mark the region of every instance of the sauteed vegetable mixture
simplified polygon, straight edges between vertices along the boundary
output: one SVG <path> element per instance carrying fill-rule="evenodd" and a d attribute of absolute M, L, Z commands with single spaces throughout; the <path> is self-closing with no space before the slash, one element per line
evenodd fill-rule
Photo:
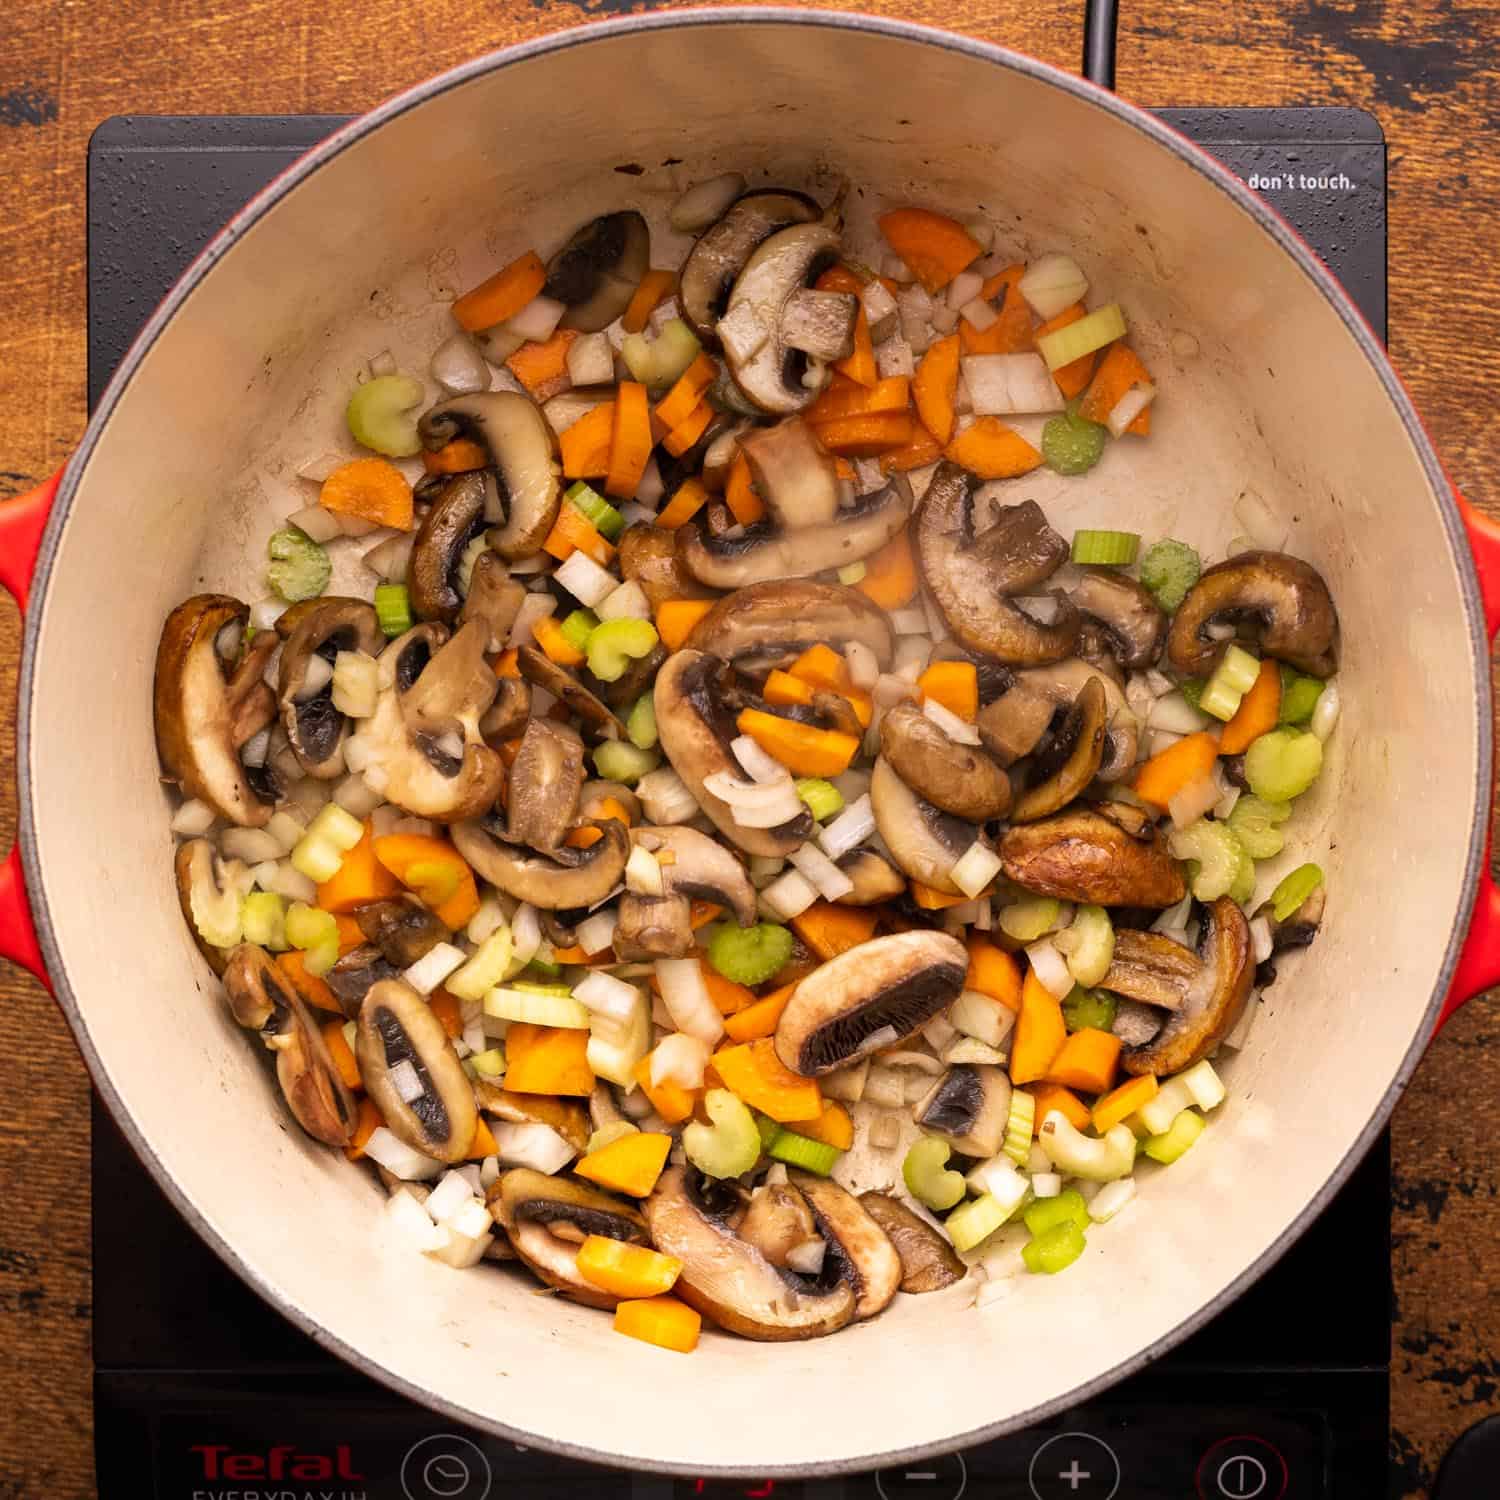
<path fill-rule="evenodd" d="M 614 1312 L 616 1330 L 672 1350 L 693 1348 L 701 1319 L 756 1340 L 812 1338 L 961 1280 L 982 1306 L 1018 1284 L 1011 1272 L 1060 1273 L 1150 1179 L 1189 1151 L 1227 1095 L 1217 1064 L 1243 1044 L 1281 950 L 1311 942 L 1323 914 L 1322 872 L 1305 862 L 1277 880 L 1257 866 L 1282 854 L 1338 716 L 1338 616 L 1324 581 L 1250 498 L 1223 557 L 1127 530 L 1060 530 L 1027 490 L 1043 465 L 1084 488 L 1120 445 L 1149 443 L 1157 391 L 1120 306 L 1100 299 L 1065 252 L 1013 263 L 988 226 L 906 206 L 879 216 L 880 264 L 848 253 L 841 206 L 726 176 L 692 186 L 672 208 L 672 228 L 698 236 L 679 267 L 655 268 L 646 218 L 627 209 L 588 222 L 546 260 L 528 251 L 452 303 L 456 326 L 422 379 L 379 358 L 347 400 L 350 452 L 317 469 L 318 497 L 269 537 L 261 602 L 198 594 L 168 616 L 156 661 L 155 723 L 165 775 L 181 790 L 174 871 L 185 918 L 236 1019 L 269 1049 L 287 1109 L 309 1136 L 379 1170 L 391 1232 L 455 1268 L 512 1260 L 567 1297 Z M 365 549 L 365 597 L 328 594 L 334 549 Z"/>

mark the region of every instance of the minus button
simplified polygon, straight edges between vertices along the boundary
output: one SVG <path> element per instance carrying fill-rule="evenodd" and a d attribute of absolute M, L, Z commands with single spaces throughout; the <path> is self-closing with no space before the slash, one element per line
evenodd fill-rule
<path fill-rule="evenodd" d="M 875 1476 L 876 1491 L 881 1500 L 960 1500 L 967 1484 L 967 1471 L 961 1454 L 950 1454 L 937 1459 L 931 1467 L 915 1469 L 886 1469 L 878 1471 Z"/>

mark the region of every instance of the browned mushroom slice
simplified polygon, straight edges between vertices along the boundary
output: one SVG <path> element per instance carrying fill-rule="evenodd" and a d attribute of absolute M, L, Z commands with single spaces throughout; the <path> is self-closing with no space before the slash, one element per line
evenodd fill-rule
<path fill-rule="evenodd" d="M 622 210 L 597 217 L 579 228 L 547 263 L 544 294 L 568 306 L 559 326 L 587 333 L 601 331 L 623 314 L 650 265 L 650 237 L 646 220 L 635 210 Z"/>
<path fill-rule="evenodd" d="M 914 1119 L 924 1130 L 944 1137 L 962 1154 L 986 1159 L 997 1155 L 1004 1140 L 1011 1095 L 1011 1085 L 1000 1067 L 983 1064 L 961 1064 L 949 1068 L 914 1109 Z"/>
<path fill-rule="evenodd" d="M 879 1223 L 852 1194 L 834 1182 L 802 1172 L 790 1173 L 790 1182 L 804 1196 L 828 1248 L 824 1266 L 831 1260 L 837 1274 L 855 1292 L 855 1320 L 868 1319 L 883 1310 L 893 1299 L 901 1281 L 902 1265 L 897 1251 Z"/>
<path fill-rule="evenodd" d="M 817 1226 L 807 1201 L 793 1185 L 767 1183 L 755 1189 L 736 1228 L 738 1235 L 758 1251 L 773 1266 L 780 1270 L 788 1269 L 788 1256 L 799 1246 L 818 1237 Z"/>
<path fill-rule="evenodd" d="M 1181 870 L 1168 851 L 1165 839 L 1153 828 L 1134 836 L 1111 817 L 1090 808 L 1075 808 L 1039 822 L 1013 827 L 1003 835 L 999 847 L 1004 875 L 1030 892 L 1063 900 L 1109 906 L 1127 905 L 1159 909 L 1174 905 L 1187 893 Z"/>
<path fill-rule="evenodd" d="M 1129 998 L 1173 1011 L 1182 1007 L 1202 968 L 1202 963 L 1191 949 L 1160 933 L 1121 928 L 1116 930 L 1112 960 L 1100 987 Z"/>
<path fill-rule="evenodd" d="M 531 719 L 509 772 L 508 839 L 514 844 L 526 844 L 543 853 L 559 848 L 573 822 L 584 777 L 584 753 L 581 737 L 571 727 L 543 719 Z"/>
<path fill-rule="evenodd" d="M 637 523 L 626 528 L 618 540 L 618 560 L 624 580 L 637 582 L 645 593 L 653 611 L 659 610 L 662 604 L 674 599 L 713 597 L 713 592 L 700 584 L 678 560 L 674 532 L 651 524 Z"/>
<path fill-rule="evenodd" d="M 615 954 L 621 960 L 653 960 L 659 958 L 682 958 L 692 956 L 695 947 L 691 919 L 691 902 L 685 895 L 648 896 L 627 892 L 619 900 L 617 911 L 618 920 L 612 943 Z"/>
<path fill-rule="evenodd" d="M 219 926 L 227 931 L 237 929 L 241 899 L 239 892 L 226 883 L 216 851 L 209 839 L 199 838 L 180 843 L 174 851 L 174 879 L 181 909 L 194 943 L 215 974 L 222 976 L 228 959 L 228 950 L 209 943 L 202 935 L 201 925 Z"/>
<path fill-rule="evenodd" d="M 875 762 L 870 785 L 871 807 L 880 836 L 896 864 L 910 879 L 947 894 L 960 894 L 950 875 L 954 866 L 981 836 L 980 827 L 930 804 L 909 787 L 883 755 Z"/>
<path fill-rule="evenodd" d="M 334 706 L 332 677 L 311 693 L 305 687 L 314 657 L 331 669 L 340 651 L 362 652 L 373 658 L 378 655 L 385 641 L 374 608 L 363 600 L 333 596 L 316 599 L 281 616 L 275 629 L 284 639 L 278 665 L 278 696 L 282 723 L 289 743 L 304 772 L 320 780 L 341 776 L 345 769 L 341 751 L 349 725 L 345 716 Z"/>
<path fill-rule="evenodd" d="M 834 862 L 852 883 L 853 889 L 838 899 L 837 904 L 856 906 L 878 905 L 902 895 L 906 889 L 906 879 L 886 860 L 873 850 L 855 849 Z"/>
<path fill-rule="evenodd" d="M 914 537 L 921 573 L 950 630 L 965 646 L 1006 663 L 1034 666 L 1069 656 L 1077 637 L 1080 617 L 1066 597 L 1057 600 L 1055 618 L 1045 625 L 1014 603 L 1011 596 L 1032 594 L 1067 559 L 1067 543 L 1050 527 L 1035 501 L 1003 508 L 990 526 L 978 531 L 971 476 L 947 460 L 939 466 L 915 515 Z"/>
<path fill-rule="evenodd" d="M 440 942 L 446 941 L 451 935 L 448 927 L 415 899 L 398 899 L 373 901 L 356 908 L 354 917 L 366 941 L 376 946 L 388 963 L 400 970 L 410 967 Z"/>
<path fill-rule="evenodd" d="M 909 1036 L 959 996 L 967 971 L 967 953 L 957 939 L 940 932 L 910 931 L 871 939 L 826 962 L 798 983 L 778 1021 L 774 1039 L 776 1055 L 792 1071 L 811 1078 L 832 1071 L 873 1050 L 889 1046 Z"/>
<path fill-rule="evenodd" d="M 1250 991 L 1254 973 L 1248 924 L 1238 904 L 1224 896 L 1208 907 L 1199 944 L 1202 968 L 1177 1008 L 1149 1044 L 1124 1050 L 1120 1060 L 1126 1073 L 1164 1075 L 1176 1073 L 1207 1056 L 1239 1021 Z"/>
<path fill-rule="evenodd" d="M 625 738 L 625 726 L 612 711 L 565 668 L 555 663 L 536 647 L 525 644 L 517 649 L 517 665 L 523 676 L 535 685 L 543 688 L 561 701 L 578 720 L 585 735 L 592 741 L 609 738 Z"/>
<path fill-rule="evenodd" d="M 1140 582 L 1113 568 L 1091 568 L 1086 570 L 1084 578 L 1070 593 L 1071 600 L 1086 619 L 1102 628 L 1105 645 L 1120 669 L 1127 671 L 1142 670 L 1156 663 L 1166 636 L 1167 619 L 1151 594 Z"/>
<path fill-rule="evenodd" d="M 775 526 L 789 532 L 834 521 L 839 511 L 840 488 L 834 458 L 820 443 L 809 423 L 797 416 L 744 435 L 739 447 L 750 469 L 751 477 Z"/>
<path fill-rule="evenodd" d="M 668 655 L 666 648 L 658 642 L 645 656 L 628 660 L 625 669 L 619 678 L 607 682 L 597 677 L 585 667 L 582 671 L 581 678 L 584 688 L 611 709 L 627 709 L 648 690 L 656 674 Z"/>
<path fill-rule="evenodd" d="M 1038 756 L 1032 767 L 1032 777 L 1042 776 L 1018 798 L 1010 814 L 1012 823 L 1030 823 L 1056 812 L 1078 797 L 1094 778 L 1100 766 L 1106 741 L 1106 700 L 1101 678 L 1091 677 L 1065 716 L 1059 732 L 1053 736 L 1050 755 Z"/>
<path fill-rule="evenodd" d="M 643 1210 L 655 1248 L 682 1261 L 682 1270 L 673 1292 L 726 1330 L 760 1341 L 791 1341 L 828 1335 L 847 1325 L 853 1315 L 856 1297 L 850 1285 L 837 1275 L 837 1259 L 827 1256 L 823 1275 L 806 1279 L 773 1266 L 755 1247 L 739 1236 L 726 1218 L 711 1214 L 682 1167 L 671 1167 L 663 1173 Z"/>
<path fill-rule="evenodd" d="M 468 590 L 458 617 L 461 624 L 479 619 L 485 630 L 484 650 L 488 655 L 503 651 L 526 592 L 521 582 L 509 576 L 504 563 L 497 553 L 487 550 L 473 562 Z"/>
<path fill-rule="evenodd" d="M 1089 680 L 1098 680 L 1105 697 L 1106 740 L 1096 775 L 1103 780 L 1117 780 L 1133 769 L 1137 756 L 1139 724 L 1116 680 L 1084 661 L 1075 657 L 1056 663 L 1017 672 L 1008 686 L 980 709 L 977 725 L 983 744 L 1004 768 L 1035 752 L 1049 734 L 1054 735 Z"/>
<path fill-rule="evenodd" d="M 590 907 L 609 898 L 621 882 L 630 847 L 629 833 L 615 818 L 590 825 L 599 829 L 602 837 L 585 850 L 564 845 L 544 856 L 510 844 L 496 818 L 455 823 L 450 833 L 457 848 L 481 876 L 514 898 L 551 911 Z"/>
<path fill-rule="evenodd" d="M 259 1031 L 265 1046 L 275 1054 L 278 1083 L 292 1115 L 309 1135 L 330 1146 L 346 1147 L 353 1138 L 359 1109 L 333 1062 L 320 1031 L 296 993 L 264 949 L 243 943 L 230 954 L 223 977 L 231 1009 L 239 1025 Z"/>
<path fill-rule="evenodd" d="M 1006 773 L 986 754 L 974 747 L 956 742 L 911 702 L 903 702 L 890 709 L 880 724 L 881 755 L 915 794 L 945 812 L 976 823 L 1004 816 L 1011 806 L 1011 785 Z"/>
<path fill-rule="evenodd" d="M 1333 600 L 1320 573 L 1305 561 L 1282 553 L 1252 550 L 1235 556 L 1204 571 L 1173 617 L 1168 638 L 1168 657 L 1172 668 L 1188 676 L 1200 676 L 1209 671 L 1224 648 L 1222 642 L 1213 638 L 1210 627 L 1223 623 L 1247 628 L 1264 653 L 1322 680 L 1337 670 L 1340 628 Z"/>
<path fill-rule="evenodd" d="M 648 824 L 632 828 L 632 841 L 658 857 L 665 892 L 710 902 L 728 909 L 742 928 L 754 925 L 757 919 L 756 895 L 742 862 L 718 841 L 693 828 L 681 825 L 656 826 Z"/>
<path fill-rule="evenodd" d="M 585 782 L 580 792 L 578 808 L 579 821 L 594 821 L 608 812 L 604 805 L 608 801 L 614 801 L 626 810 L 632 827 L 639 823 L 643 815 L 640 800 L 634 791 L 620 782 L 598 779 L 592 779 Z"/>
<path fill-rule="evenodd" d="M 945 1238 L 898 1200 L 877 1192 L 864 1192 L 859 1199 L 860 1204 L 885 1233 L 896 1250 L 901 1266 L 900 1290 L 909 1294 L 922 1294 L 940 1290 L 963 1279 L 968 1269 Z"/>
<path fill-rule="evenodd" d="M 346 1016 L 356 1019 L 365 998 L 375 983 L 401 978 L 403 967 L 392 963 L 374 943 L 365 943 L 342 954 L 322 978 L 338 1000 Z"/>
<path fill-rule="evenodd" d="M 497 678 L 497 696 L 479 721 L 479 730 L 484 741 L 491 749 L 497 749 L 501 744 L 522 734 L 531 715 L 531 686 L 526 680 L 516 677 Z"/>
<path fill-rule="evenodd" d="M 275 698 L 261 676 L 277 641 L 271 632 L 261 633 L 235 666 L 221 660 L 217 644 L 221 632 L 240 638 L 249 613 L 247 605 L 229 596 L 208 594 L 190 597 L 171 612 L 164 625 L 156 657 L 153 698 L 155 734 L 159 754 L 167 776 L 180 784 L 185 795 L 202 800 L 227 821 L 246 827 L 264 827 L 274 811 L 274 789 L 258 787 L 239 758 L 239 748 L 275 717 Z"/>
<path fill-rule="evenodd" d="M 591 1132 L 588 1109 L 576 1099 L 539 1095 L 514 1093 L 484 1078 L 478 1078 L 474 1085 L 477 1104 L 483 1112 L 508 1123 L 545 1123 L 580 1153 L 586 1149 Z"/>
<path fill-rule="evenodd" d="M 494 480 L 484 470 L 456 474 L 443 483 L 417 532 L 406 572 L 412 613 L 417 619 L 439 621 L 450 626 L 456 621 L 465 601 L 459 585 L 460 562 L 470 543 L 485 530 L 486 483 Z"/>

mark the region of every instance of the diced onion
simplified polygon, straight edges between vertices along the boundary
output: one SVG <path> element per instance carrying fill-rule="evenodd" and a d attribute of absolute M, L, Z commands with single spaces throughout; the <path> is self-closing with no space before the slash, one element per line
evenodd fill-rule
<path fill-rule="evenodd" d="M 1064 253 L 1052 252 L 1039 257 L 1029 265 L 1019 282 L 1019 291 L 1037 315 L 1045 321 L 1053 318 L 1070 306 L 1083 300 L 1088 290 L 1088 281 L 1074 260 Z"/>
<path fill-rule="evenodd" d="M 974 898 L 989 885 L 1001 868 L 1000 858 L 995 851 L 977 839 L 951 869 L 949 877 L 965 895 Z"/>
<path fill-rule="evenodd" d="M 428 995 L 445 979 L 465 962 L 467 956 L 458 947 L 445 942 L 440 942 L 404 971 L 402 976 L 419 994 Z"/>
<path fill-rule="evenodd" d="M 384 581 L 400 583 L 405 581 L 416 533 L 395 535 L 380 543 L 362 555 L 363 564 Z"/>
<path fill-rule="evenodd" d="M 1331 735 L 1338 721 L 1341 709 L 1341 700 L 1337 681 L 1328 681 L 1324 686 L 1313 712 L 1309 726 L 1312 733 L 1321 741 L 1326 741 Z"/>
<path fill-rule="evenodd" d="M 671 227 L 680 233 L 698 233 L 720 219 L 734 201 L 745 191 L 745 178 L 737 172 L 729 172 L 694 183 L 688 187 L 672 206 L 669 216 Z"/>
<path fill-rule="evenodd" d="M 220 853 L 227 858 L 241 860 L 248 864 L 279 860 L 285 852 L 278 839 L 263 829 L 232 827 L 225 830 L 219 840 Z"/>
<path fill-rule="evenodd" d="M 520 606 L 507 641 L 509 647 L 534 644 L 533 632 L 536 621 L 553 615 L 558 603 L 552 595 L 545 593 L 527 593 Z M 538 712 L 533 702 L 533 715 Z M 575 552 L 574 557 L 583 555 Z"/>
<path fill-rule="evenodd" d="M 1222 792 L 1212 775 L 1206 775 L 1177 792 L 1170 800 L 1168 808 L 1174 827 L 1183 829 L 1213 809 L 1220 799 Z"/>
<path fill-rule="evenodd" d="M 925 611 L 920 605 L 910 605 L 890 612 L 889 618 L 896 635 L 901 636 L 925 635 L 927 631 L 927 621 Z"/>
<path fill-rule="evenodd" d="M 818 900 L 818 890 L 798 871 L 794 869 L 786 872 L 760 892 L 761 905 L 779 921 L 789 921 L 804 912 Z"/>
<path fill-rule="evenodd" d="M 633 1017 L 642 995 L 638 988 L 600 970 L 593 970 L 574 989 L 574 997 L 586 1006 L 595 1015 L 604 1016 L 622 1025 Z"/>
<path fill-rule="evenodd" d="M 977 271 L 971 269 L 963 271 L 953 277 L 946 290 L 945 297 L 948 307 L 956 311 L 962 308 L 965 304 L 978 297 L 982 289 L 985 277 Z"/>
<path fill-rule="evenodd" d="M 663 1002 L 677 1029 L 711 1046 L 723 1033 L 722 1017 L 710 997 L 698 960 L 694 958 L 680 959 L 658 959 L 655 966 Z"/>
<path fill-rule="evenodd" d="M 575 386 L 607 385 L 614 381 L 614 351 L 605 332 L 598 332 L 577 337 L 568 347 L 566 365 L 569 377 Z"/>
<path fill-rule="evenodd" d="M 1288 535 L 1287 528 L 1277 517 L 1262 497 L 1253 490 L 1245 490 L 1236 500 L 1233 506 L 1233 514 L 1259 549 L 1279 550 Z"/>
<path fill-rule="evenodd" d="M 761 785 L 778 785 L 790 776 L 784 766 L 767 752 L 749 736 L 741 735 L 732 740 L 730 748 L 741 766 L 754 782 Z"/>
<path fill-rule="evenodd" d="M 293 513 L 287 517 L 288 524 L 299 529 L 312 540 L 320 544 L 324 544 L 343 534 L 337 517 L 319 505 L 312 505 Z"/>
<path fill-rule="evenodd" d="M 930 319 L 933 329 L 940 334 L 946 335 L 952 332 L 958 321 L 958 312 L 944 301 L 938 301 L 933 304 Z"/>
<path fill-rule="evenodd" d="M 1248 926 L 1252 949 L 1252 956 L 1255 963 L 1259 964 L 1270 958 L 1273 950 L 1273 941 L 1269 923 L 1266 918 L 1258 916 L 1251 920 Z"/>
<path fill-rule="evenodd" d="M 423 1096 L 426 1091 L 414 1063 L 409 1059 L 403 1059 L 388 1070 L 389 1080 L 403 1102 L 410 1103 Z"/>
<path fill-rule="evenodd" d="M 337 469 L 350 461 L 350 455 L 331 451 L 324 451 L 307 457 L 295 469 L 298 478 L 311 482 L 321 484 Z"/>
<path fill-rule="evenodd" d="M 1105 1184 L 1093 1195 L 1088 1204 L 1089 1217 L 1095 1222 L 1104 1223 L 1115 1217 L 1136 1195 L 1136 1183 L 1133 1176 L 1126 1176 Z"/>
<path fill-rule="evenodd" d="M 697 1037 L 679 1031 L 664 1038 L 651 1054 L 650 1077 L 652 1088 L 659 1088 L 663 1083 L 671 1082 L 686 1090 L 695 1090 L 703 1086 L 704 1076 L 710 1053 L 708 1044 Z"/>
<path fill-rule="evenodd" d="M 647 815 L 654 824 L 671 825 L 686 822 L 699 814 L 699 806 L 691 791 L 671 767 L 665 766 L 640 778 L 635 789 Z"/>
<path fill-rule="evenodd" d="M 957 744 L 978 745 L 981 740 L 977 727 L 953 713 L 936 699 L 929 697 L 923 705 L 923 714 Z"/>
<path fill-rule="evenodd" d="M 949 1012 L 949 1030 L 997 1048 L 1003 1043 L 1014 1025 L 1015 1013 L 984 994 L 966 989 L 952 1005 Z M 945 1042 L 933 1045 L 946 1046 Z"/>
<path fill-rule="evenodd" d="M 434 381 L 450 396 L 489 391 L 491 383 L 491 371 L 483 356 L 466 333 L 460 331 L 453 334 L 437 347 L 430 361 L 429 370 Z"/>
<path fill-rule="evenodd" d="M 1112 436 L 1120 438 L 1130 425 L 1152 402 L 1156 393 L 1154 384 L 1135 385 L 1124 394 L 1106 416 L 1106 424 Z"/>
<path fill-rule="evenodd" d="M 616 587 L 595 608 L 600 621 L 623 618 L 651 619 L 652 614 L 649 602 L 641 586 L 633 580 Z"/>
<path fill-rule="evenodd" d="M 1067 403 L 1041 356 L 1033 353 L 968 355 L 961 360 L 961 368 L 975 415 L 1037 414 L 1061 411 Z"/>
<path fill-rule="evenodd" d="M 804 1275 L 815 1276 L 821 1272 L 827 1250 L 827 1242 L 820 1237 L 813 1237 L 790 1248 L 786 1253 L 786 1265 L 790 1269 Z"/>
<path fill-rule="evenodd" d="M 559 437 L 596 407 L 603 404 L 608 397 L 592 391 L 569 391 L 553 397 L 544 403 L 542 408 L 543 414 L 554 433 Z M 544 564 L 549 560 L 545 553 L 539 553 L 538 556 Z"/>
<path fill-rule="evenodd" d="M 207 804 L 197 799 L 189 799 L 180 806 L 174 815 L 170 826 L 173 833 L 183 837 L 198 837 L 207 833 L 217 819 L 217 813 Z"/>
<path fill-rule="evenodd" d="M 1062 1177 L 1054 1172 L 1034 1173 L 1030 1180 L 1035 1198 L 1042 1199 L 1057 1197 L 1062 1192 Z"/>
<path fill-rule="evenodd" d="M 267 598 L 259 601 L 250 607 L 248 624 L 257 631 L 273 629 L 276 622 L 289 606 L 286 602 L 276 598 Z"/>
<path fill-rule="evenodd" d="M 577 924 L 575 932 L 579 944 L 590 957 L 611 947 L 618 922 L 618 915 L 614 908 L 596 912 Z"/>
<path fill-rule="evenodd" d="M 403 1249 L 423 1253 L 441 1249 L 448 1241 L 448 1232 L 433 1221 L 415 1195 L 402 1189 L 391 1194 L 384 1207 L 385 1220 L 389 1231 Z M 379 1161 L 366 1143 L 366 1155 Z M 440 1169 L 441 1163 L 432 1163 Z"/>
<path fill-rule="evenodd" d="M 527 341 L 544 342 L 550 338 L 567 309 L 566 304 L 544 295 L 538 295 L 503 325 L 506 331 Z"/>
<path fill-rule="evenodd" d="M 540 1123 L 511 1123 L 495 1120 L 490 1125 L 496 1142 L 499 1161 L 507 1165 L 526 1167 L 553 1176 L 570 1162 L 577 1153 L 571 1144 L 550 1126 Z"/>
<path fill-rule="evenodd" d="M 870 1067 L 863 1095 L 863 1102 L 886 1108 L 899 1108 L 906 1103 L 906 1080 L 900 1070 L 879 1064 Z"/>
<path fill-rule="evenodd" d="M 1179 692 L 1173 691 L 1154 701 L 1147 714 L 1147 726 L 1154 730 L 1163 730 L 1175 734 L 1189 734 L 1197 732 L 1210 723 L 1210 719 L 1196 708 Z"/>
<path fill-rule="evenodd" d="M 915 371 L 915 357 L 911 344 L 899 333 L 884 340 L 875 350 L 878 375 L 882 378 L 911 377 Z"/>
<path fill-rule="evenodd" d="M 823 900 L 834 902 L 851 893 L 854 888 L 852 880 L 842 871 L 814 844 L 809 841 L 790 853 L 789 858 L 793 866 L 815 886 Z"/>
<path fill-rule="evenodd" d="M 1150 930 L 1173 938 L 1180 941 L 1185 933 L 1190 916 L 1193 898 L 1189 892 L 1180 902 L 1162 912 L 1153 923 Z"/>
<path fill-rule="evenodd" d="M 876 825 L 869 796 L 865 793 L 848 804 L 843 811 L 822 829 L 817 838 L 825 854 L 831 859 L 836 861 L 860 845 L 874 833 Z"/>
<path fill-rule="evenodd" d="M 802 811 L 803 805 L 790 778 L 776 784 L 759 784 L 741 781 L 728 772 L 718 771 L 705 778 L 705 789 L 729 806 L 736 822 L 747 828 L 777 827 L 796 818 Z"/>
<path fill-rule="evenodd" d="M 332 801 L 360 819 L 368 817 L 383 800 L 383 794 L 375 791 L 360 774 L 352 773 L 338 783 L 333 792 Z"/>
<path fill-rule="evenodd" d="M 372 1133 L 365 1147 L 365 1155 L 385 1168 L 398 1178 L 409 1181 L 422 1181 L 438 1176 L 444 1169 L 443 1163 L 416 1151 L 398 1138 L 389 1128 L 381 1125 Z"/>
<path fill-rule="evenodd" d="M 664 882 L 661 867 L 656 858 L 649 850 L 638 844 L 633 846 L 626 865 L 625 878 L 626 889 L 634 894 L 652 897 L 664 896 Z"/>
<path fill-rule="evenodd" d="M 600 604 L 620 586 L 620 580 L 581 551 L 575 551 L 558 567 L 553 576 L 554 580 L 587 607 L 592 608 Z"/>
<path fill-rule="evenodd" d="M 313 654 L 308 659 L 304 674 L 304 682 L 294 697 L 297 703 L 307 702 L 315 698 L 330 684 L 333 674 L 333 664 L 320 655 Z"/>
<path fill-rule="evenodd" d="M 1061 954 L 1051 941 L 1042 940 L 1029 945 L 1025 950 L 1032 969 L 1040 983 L 1057 999 L 1063 999 L 1074 988 L 1074 980 Z"/>

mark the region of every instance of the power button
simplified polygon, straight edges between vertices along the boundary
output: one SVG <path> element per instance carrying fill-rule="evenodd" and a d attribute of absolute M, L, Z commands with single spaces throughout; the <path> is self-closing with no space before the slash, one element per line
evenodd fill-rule
<path fill-rule="evenodd" d="M 1272 1444 L 1255 1436 L 1241 1435 L 1224 1439 L 1214 1444 L 1205 1454 L 1195 1475 L 1199 1500 L 1281 1500 L 1287 1489 L 1289 1474 L 1285 1459 Z"/>

